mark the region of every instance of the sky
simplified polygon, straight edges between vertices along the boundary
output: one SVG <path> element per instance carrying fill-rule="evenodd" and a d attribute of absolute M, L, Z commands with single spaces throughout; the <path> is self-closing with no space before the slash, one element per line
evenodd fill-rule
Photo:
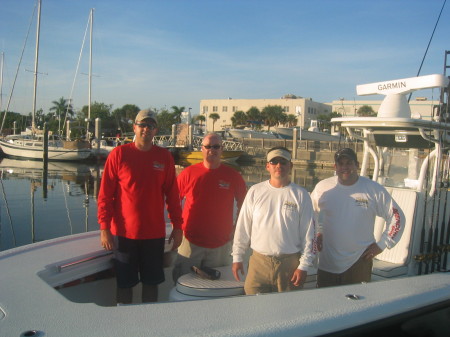
<path fill-rule="evenodd" d="M 383 99 L 379 96 L 356 96 L 356 85 L 412 77 L 416 77 L 440 12 L 445 0 L 170 0 L 42 0 L 37 99 L 37 108 L 47 111 L 59 97 L 71 98 L 76 111 L 88 104 L 89 43 L 87 38 L 82 54 L 81 50 L 91 8 L 94 10 L 91 101 L 112 105 L 113 110 L 132 103 L 142 109 L 149 108 L 160 109 L 174 106 L 191 108 L 191 114 L 198 114 L 201 99 L 248 99 L 279 98 L 288 93 L 325 103 L 340 99 L 351 100 Z M 5 109 L 11 96 L 10 111 L 27 114 L 32 110 L 36 21 L 32 16 L 37 0 L 0 0 L 0 52 L 4 53 L 1 111 Z M 444 73 L 444 50 L 450 50 L 450 3 L 445 5 L 420 73 L 424 75 Z M 439 99 L 438 90 L 418 91 L 413 95 Z M 24 44 L 23 57 L 12 96 L 11 91 Z M 77 77 L 76 70 L 80 54 L 81 60 Z M 25 39 L 30 28 L 30 35 L 25 45 Z"/>

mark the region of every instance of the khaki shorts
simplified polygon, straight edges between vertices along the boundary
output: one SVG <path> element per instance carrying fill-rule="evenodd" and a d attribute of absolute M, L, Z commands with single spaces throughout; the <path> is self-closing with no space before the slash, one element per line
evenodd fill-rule
<path fill-rule="evenodd" d="M 288 254 L 284 254 L 280 256 L 267 256 L 254 251 L 250 257 L 249 262 L 249 266 L 245 283 L 244 288 L 246 295 L 252 295 L 260 293 L 281 292 L 301 289 L 301 287 L 295 287 L 291 281 L 293 274 L 299 265 L 300 253 Z"/>
<path fill-rule="evenodd" d="M 324 287 L 328 287 L 342 285 L 352 284 L 366 282 L 370 282 L 373 263 L 373 259 L 366 259 L 361 256 L 351 267 L 344 272 L 339 274 L 332 273 L 325 271 L 319 269 L 317 275 L 317 285 L 319 288 Z"/>
<path fill-rule="evenodd" d="M 214 268 L 231 265 L 232 261 L 231 252 L 232 240 L 220 247 L 214 248 L 206 248 L 195 245 L 188 241 L 184 236 L 181 244 L 178 248 L 178 253 L 176 258 L 172 275 L 175 283 L 176 283 L 179 277 L 190 272 L 192 266 L 202 267 L 206 266 L 207 267 Z"/>

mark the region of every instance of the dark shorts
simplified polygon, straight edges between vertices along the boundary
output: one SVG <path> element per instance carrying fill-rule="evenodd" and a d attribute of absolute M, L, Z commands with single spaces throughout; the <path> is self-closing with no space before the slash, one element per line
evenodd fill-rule
<path fill-rule="evenodd" d="M 130 239 L 118 236 L 114 236 L 114 246 L 115 266 L 118 288 L 132 288 L 140 282 L 150 285 L 156 285 L 165 281 L 163 266 L 163 262 L 165 238 L 140 240 L 134 239 Z"/>

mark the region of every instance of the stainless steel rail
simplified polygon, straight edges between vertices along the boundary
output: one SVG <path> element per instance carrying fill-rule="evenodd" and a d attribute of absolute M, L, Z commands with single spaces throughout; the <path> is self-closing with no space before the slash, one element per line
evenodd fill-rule
<path fill-rule="evenodd" d="M 70 262 L 65 264 L 59 265 L 56 267 L 59 273 L 60 272 L 61 272 L 66 268 L 72 267 L 80 264 L 94 260 L 100 258 L 113 254 L 113 252 L 111 251 L 107 251 L 102 254 L 98 254 L 94 256 L 90 256 L 82 259 Z"/>

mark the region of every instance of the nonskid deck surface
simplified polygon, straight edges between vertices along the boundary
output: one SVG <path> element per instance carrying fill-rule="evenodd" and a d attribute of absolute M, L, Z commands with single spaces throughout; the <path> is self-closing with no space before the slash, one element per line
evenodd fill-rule
<path fill-rule="evenodd" d="M 57 266 L 97 252 L 99 247 L 98 232 L 90 232 L 22 247 L 0 253 L 0 268 L 9 272 L 0 274 L 0 313 L 0 336 L 18 336 L 25 331 L 35 330 L 44 332 L 46 336 L 88 336 L 139 335 L 146 331 L 155 336 L 177 336 L 212 335 L 216 336 L 295 335 L 303 336 L 316 335 L 353 327 L 356 321 L 362 323 L 385 318 L 410 310 L 450 300 L 450 273 L 443 273 L 349 286 L 284 293 L 171 303 L 145 304 L 116 307 L 101 306 L 92 301 L 77 303 L 57 291 L 47 282 L 45 272 L 57 270 Z M 108 288 L 105 293 L 103 281 L 94 281 L 92 294 L 103 293 L 115 297 Z M 107 264 L 100 258 L 96 263 L 103 268 Z M 359 300 L 350 300 L 348 294 L 358 295 Z M 110 324 L 118 320 L 122 324 Z M 73 267 L 83 270 L 84 266 Z"/>

